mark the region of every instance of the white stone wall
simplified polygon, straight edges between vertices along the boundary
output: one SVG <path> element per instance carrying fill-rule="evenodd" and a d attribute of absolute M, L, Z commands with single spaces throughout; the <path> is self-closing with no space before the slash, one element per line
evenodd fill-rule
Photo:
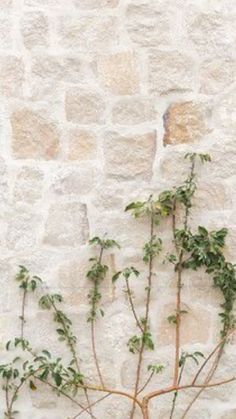
<path fill-rule="evenodd" d="M 13 279 L 18 265 L 22 264 L 46 281 L 51 290 L 60 290 L 65 296 L 65 308 L 73 319 L 78 338 L 78 349 L 85 375 L 95 376 L 86 319 L 88 309 L 86 302 L 89 285 L 85 277 L 91 251 L 87 244 L 88 238 L 106 233 L 121 244 L 122 249 L 107 256 L 113 271 L 130 264 L 140 266 L 140 250 L 148 236 L 146 223 L 133 221 L 124 211 L 126 204 L 135 199 L 144 198 L 182 180 L 187 172 L 182 156 L 190 150 L 210 153 L 214 162 L 201 169 L 199 199 L 193 212 L 195 224 L 204 223 L 210 228 L 230 226 L 227 254 L 235 260 L 236 238 L 235 210 L 236 139 L 236 0 L 0 0 L 0 174 L 0 241 L 1 245 L 0 276 L 0 327 L 1 363 L 5 362 L 4 347 L 6 341 L 19 333 L 19 294 Z M 132 391 L 135 359 L 127 350 L 126 341 L 135 329 L 121 288 L 113 288 L 109 277 L 104 287 L 104 307 L 106 315 L 98 326 L 98 345 L 102 368 L 110 386 Z M 219 294 L 211 288 L 210 281 L 199 274 L 185 280 L 183 294 L 184 302 L 190 313 L 184 320 L 182 340 L 185 349 L 193 348 L 208 353 L 217 339 Z M 153 292 L 151 324 L 157 348 L 155 354 L 147 353 L 145 363 L 153 359 L 166 365 L 165 371 L 152 388 L 166 384 L 171 377 L 173 352 L 173 333 L 166 319 L 171 310 L 174 297 L 174 276 L 160 262 Z M 45 388 L 36 392 L 25 391 L 19 402 L 19 419 L 65 419 L 77 414 L 72 405 L 63 399 L 58 399 Z M 230 385 L 222 389 L 207 391 L 190 415 L 190 419 L 236 419 L 236 386 Z M 48 313 L 39 311 L 36 304 L 28 303 L 27 310 L 26 338 L 31 339 L 36 349 L 47 346 L 56 356 L 66 351 L 58 342 Z M 114 396 L 97 407 L 96 419 L 128 419 L 128 403 Z M 233 341 L 229 346 L 219 377 L 231 374 L 236 363 L 235 346 Z M 169 418 L 166 410 L 172 397 L 166 396 L 152 404 L 155 419 Z M 136 302 L 141 313 L 143 308 L 142 278 L 136 290 Z M 193 392 L 180 396 L 179 407 L 185 407 Z M 2 400 L 0 411 L 3 418 L 4 405 Z"/>

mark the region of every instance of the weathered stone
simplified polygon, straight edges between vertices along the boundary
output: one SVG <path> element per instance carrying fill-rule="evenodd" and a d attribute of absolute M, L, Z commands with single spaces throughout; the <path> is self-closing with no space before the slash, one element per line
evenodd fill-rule
<path fill-rule="evenodd" d="M 73 83 L 77 83 L 81 81 L 81 69 L 83 65 L 82 61 L 79 57 L 75 56 L 61 55 L 57 56 L 55 55 L 41 54 L 33 57 L 32 68 L 32 73 L 38 77 L 44 79 L 63 81 Z"/>
<path fill-rule="evenodd" d="M 108 175 L 115 177 L 130 179 L 135 178 L 150 178 L 152 171 L 152 165 L 155 157 L 156 143 L 156 133 L 154 130 L 153 132 L 149 132 L 142 135 L 141 134 L 126 136 L 122 136 L 115 132 L 110 132 L 106 133 L 104 143 L 105 170 Z"/>
<path fill-rule="evenodd" d="M 99 95 L 92 92 L 86 91 L 77 88 L 75 89 L 69 89 L 66 94 L 65 104 L 66 116 L 68 121 L 76 122 L 82 124 L 99 123 L 99 124 L 103 122 L 104 115 L 105 105 L 102 99 Z"/>
<path fill-rule="evenodd" d="M 7 247 L 12 250 L 22 250 L 31 249 L 35 246 L 36 242 L 36 234 L 37 228 L 39 224 L 39 218 L 36 214 L 22 206 L 13 211 L 9 213 L 7 217 L 9 222 L 8 225 L 6 239 Z"/>
<path fill-rule="evenodd" d="M 111 16 L 82 16 L 79 18 L 71 16 L 66 16 L 61 19 L 61 24 L 59 25 L 58 32 L 59 44 L 66 48 L 75 48 L 87 52 L 88 50 L 95 51 L 106 49 L 117 44 L 118 43 L 117 20 Z"/>
<path fill-rule="evenodd" d="M 12 0 L 0 0 L 0 7 L 3 8 L 8 8 L 12 6 Z"/>
<path fill-rule="evenodd" d="M 195 75 L 195 63 L 191 57 L 177 51 L 162 51 L 153 49 L 149 55 L 149 69 L 150 91 L 155 94 L 168 94 L 176 91 L 179 92 L 190 91 L 194 89 Z"/>
<path fill-rule="evenodd" d="M 12 137 L 12 148 L 13 156 L 18 159 L 29 159 L 27 158 L 36 159 L 43 159 L 47 160 L 54 159 L 59 155 L 59 139 L 57 129 L 54 123 L 45 118 L 38 113 L 24 107 L 22 110 L 17 110 L 11 115 Z"/>
<path fill-rule="evenodd" d="M 212 54 L 221 56 L 222 55 L 232 54 L 232 49 L 235 53 L 235 42 L 236 38 L 235 31 L 236 15 L 231 13 L 225 14 L 218 12 L 199 12 L 192 17 L 188 23 L 188 35 L 197 51 L 202 55 L 210 55 Z"/>
<path fill-rule="evenodd" d="M 215 126 L 221 129 L 226 135 L 231 137 L 235 136 L 236 132 L 236 90 L 235 88 L 227 94 L 222 95 L 221 99 L 216 107 L 215 107 L 213 115 L 214 118 Z M 225 150 L 226 145 L 228 141 L 225 141 L 224 150 Z"/>
<path fill-rule="evenodd" d="M 165 127 L 164 144 L 174 144 L 189 143 L 193 142 L 198 141 L 208 132 L 207 126 L 206 115 L 206 109 L 203 105 L 192 102 L 184 102 L 182 103 L 177 103 L 170 106 L 164 116 L 164 125 Z"/>
<path fill-rule="evenodd" d="M 38 6 L 45 8 L 54 9 L 56 8 L 64 5 L 65 4 L 60 2 L 62 1 L 54 0 L 24 0 L 25 5 L 31 7 L 40 7 Z"/>
<path fill-rule="evenodd" d="M 207 343 L 209 339 L 209 330 L 211 330 L 212 325 L 211 316 L 210 312 L 209 312 L 201 306 L 197 307 L 198 306 L 193 307 L 183 303 L 182 306 L 182 310 L 186 310 L 188 312 L 186 314 L 182 314 L 181 339 L 181 344 Z M 158 331 L 158 345 L 163 346 L 170 345 L 174 345 L 175 333 L 175 326 L 167 321 L 168 316 L 175 314 L 173 309 L 173 305 L 167 304 L 163 309 L 159 326 Z"/>
<path fill-rule="evenodd" d="M 64 168 L 60 170 L 55 175 L 53 180 L 52 189 L 54 191 L 59 195 L 74 194 L 78 196 L 89 193 L 94 186 L 97 173 L 96 172 L 93 167 L 86 167 L 84 168 Z"/>
<path fill-rule="evenodd" d="M 153 101 L 150 99 L 145 99 L 137 97 L 123 99 L 119 101 L 114 105 L 112 113 L 113 117 L 113 123 L 123 125 L 133 125 L 153 120 L 157 117 L 157 113 Z"/>
<path fill-rule="evenodd" d="M 48 44 L 48 21 L 46 17 L 43 13 L 39 12 L 29 12 L 24 14 L 24 16 L 21 21 L 21 30 L 25 47 L 29 49 L 34 49 L 40 47 L 46 47 Z"/>
<path fill-rule="evenodd" d="M 0 56 L 0 94 L 8 96 L 22 96 L 22 90 L 24 79 L 24 66 L 23 61 L 21 58 L 14 56 Z"/>
<path fill-rule="evenodd" d="M 79 8 L 84 9 L 95 9 L 108 8 L 112 8 L 116 7 L 119 3 L 119 0 L 74 0 L 74 5 Z"/>
<path fill-rule="evenodd" d="M 233 409 L 226 410 L 223 412 L 221 416 L 219 416 L 219 419 L 235 419 L 236 415 L 236 409 L 232 408 Z"/>
<path fill-rule="evenodd" d="M 25 166 L 20 169 L 17 174 L 16 180 L 13 191 L 13 196 L 15 201 L 19 201 L 26 202 L 32 204 L 40 199 L 42 195 L 43 182 L 44 176 L 42 171 L 34 168 Z"/>
<path fill-rule="evenodd" d="M 200 68 L 200 92 L 206 94 L 216 94 L 220 93 L 234 82 L 236 78 L 236 61 L 232 61 L 231 59 L 225 59 L 221 57 L 217 58 L 209 59 L 203 62 Z"/>
<path fill-rule="evenodd" d="M 69 160 L 88 160 L 95 159 L 97 154 L 97 142 L 95 134 L 91 132 L 83 130 L 78 129 L 74 129 L 69 132 L 68 137 L 68 154 L 67 156 Z"/>
<path fill-rule="evenodd" d="M 137 93 L 139 90 L 139 73 L 138 64 L 137 60 L 135 56 L 132 52 L 127 51 L 110 55 L 99 56 L 97 63 L 98 76 L 101 84 L 104 87 L 113 94 L 118 95 L 129 95 Z"/>
<path fill-rule="evenodd" d="M 10 49 L 12 46 L 12 37 L 11 24 L 12 24 L 10 19 L 6 17 L 2 18 L 0 18 L 0 42 L 1 48 L 3 48 Z M 0 8 L 2 7 L 0 2 Z"/>
<path fill-rule="evenodd" d="M 169 43 L 171 38 L 170 23 L 168 12 L 168 5 L 162 1 L 153 0 L 149 1 L 145 0 L 142 1 L 136 0 L 128 5 L 126 13 L 126 26 L 131 39 L 135 43 L 142 46 L 154 46 L 165 45 Z"/>
<path fill-rule="evenodd" d="M 58 202 L 51 205 L 49 212 L 48 218 L 46 224 L 46 229 L 45 233 L 44 242 L 52 246 L 65 246 L 76 247 L 74 246 L 85 244 L 87 239 L 88 229 L 86 211 L 86 206 L 76 202 Z"/>

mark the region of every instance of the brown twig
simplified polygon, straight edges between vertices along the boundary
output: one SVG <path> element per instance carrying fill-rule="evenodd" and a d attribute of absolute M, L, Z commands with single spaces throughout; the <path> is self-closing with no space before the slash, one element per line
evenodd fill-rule
<path fill-rule="evenodd" d="M 132 291 L 131 291 L 128 279 L 127 278 L 125 279 L 127 291 L 128 297 L 132 312 L 136 321 L 136 323 L 139 328 L 141 332 L 142 334 L 143 332 L 143 328 L 138 318 L 135 308 L 134 303 L 132 297 Z"/>

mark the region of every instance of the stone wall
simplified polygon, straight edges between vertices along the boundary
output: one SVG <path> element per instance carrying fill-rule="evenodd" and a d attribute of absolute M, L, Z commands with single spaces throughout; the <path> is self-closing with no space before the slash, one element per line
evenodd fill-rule
<path fill-rule="evenodd" d="M 72 316 L 78 336 L 81 361 L 86 374 L 95 376 L 86 321 L 87 311 L 86 298 L 89 286 L 85 276 L 91 251 L 87 245 L 88 238 L 106 233 L 121 243 L 121 250 L 107 256 L 113 271 L 129 264 L 140 266 L 140 250 L 147 236 L 147 225 L 133 220 L 123 211 L 126 204 L 135 199 L 142 198 L 181 181 L 187 171 L 182 159 L 186 151 L 200 151 L 212 154 L 213 163 L 201 169 L 199 200 L 194 210 L 195 222 L 204 223 L 210 228 L 230 226 L 227 251 L 232 259 L 236 248 L 235 198 L 236 154 L 236 11 L 235 0 L 0 0 L 0 126 L 1 158 L 0 203 L 1 283 L 0 345 L 3 350 L 6 341 L 19 333 L 19 296 L 13 278 L 19 264 L 23 264 L 46 281 L 51 290 L 60 290 L 65 296 L 65 307 Z M 126 341 L 133 329 L 127 303 L 120 289 L 113 288 L 109 277 L 104 288 L 104 305 L 106 314 L 97 336 L 102 367 L 109 385 L 131 391 L 133 384 L 134 357 L 126 350 Z M 217 340 L 219 296 L 207 280 L 196 274 L 193 280 L 187 277 L 183 291 L 184 302 L 190 313 L 184 320 L 183 344 L 185 349 L 193 348 L 207 353 Z M 158 349 L 155 353 L 156 361 L 166 364 L 166 370 L 154 387 L 163 385 L 171 375 L 173 351 L 173 333 L 166 319 L 171 309 L 174 297 L 173 279 L 164 265 L 160 265 L 158 277 L 154 287 L 151 323 Z M 46 388 L 35 392 L 26 392 L 19 402 L 20 419 L 64 419 L 77 413 L 68 401 L 54 398 Z M 236 386 L 229 385 L 220 390 L 207 391 L 190 415 L 191 419 L 232 419 L 236 417 Z M 66 350 L 58 343 L 47 313 L 38 310 L 36 305 L 30 303 L 27 308 L 26 334 L 37 348 L 47 345 L 56 356 Z M 97 419 L 127 419 L 127 401 L 116 397 L 107 400 L 96 408 Z M 169 418 L 166 411 L 170 398 L 165 397 L 152 404 L 155 419 Z M 224 361 L 221 376 L 229 374 L 236 360 L 234 343 L 227 348 L 228 362 Z M 136 293 L 138 308 L 143 309 L 142 279 Z M 193 393 L 189 393 L 180 398 L 178 415 Z M 153 354 L 147 353 L 145 363 L 149 362 Z M 2 418 L 4 406 L 2 401 L 0 408 Z"/>

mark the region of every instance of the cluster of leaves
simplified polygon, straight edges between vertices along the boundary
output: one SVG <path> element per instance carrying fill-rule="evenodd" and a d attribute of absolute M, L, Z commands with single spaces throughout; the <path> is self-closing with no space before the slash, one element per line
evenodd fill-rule
<path fill-rule="evenodd" d="M 18 283 L 19 281 L 19 288 L 20 288 L 27 291 L 35 291 L 37 287 L 37 285 L 42 283 L 42 279 L 37 276 L 34 276 L 31 278 L 29 271 L 25 266 L 21 265 L 18 267 L 20 268 L 15 278 Z"/>
<path fill-rule="evenodd" d="M 105 278 L 108 271 L 108 266 L 102 263 L 102 257 L 104 249 L 110 249 L 115 247 L 120 248 L 119 244 L 115 240 L 109 239 L 102 239 L 96 236 L 88 242 L 89 244 L 98 247 L 100 252 L 99 257 L 94 257 L 88 260 L 93 264 L 87 273 L 87 278 L 94 284 L 88 295 L 89 305 L 90 303 L 91 308 L 89 313 L 88 322 L 93 322 L 97 317 L 99 311 L 103 317 L 104 313 L 103 309 L 99 308 L 99 304 L 101 300 L 102 296 L 100 290 L 100 285 Z"/>

